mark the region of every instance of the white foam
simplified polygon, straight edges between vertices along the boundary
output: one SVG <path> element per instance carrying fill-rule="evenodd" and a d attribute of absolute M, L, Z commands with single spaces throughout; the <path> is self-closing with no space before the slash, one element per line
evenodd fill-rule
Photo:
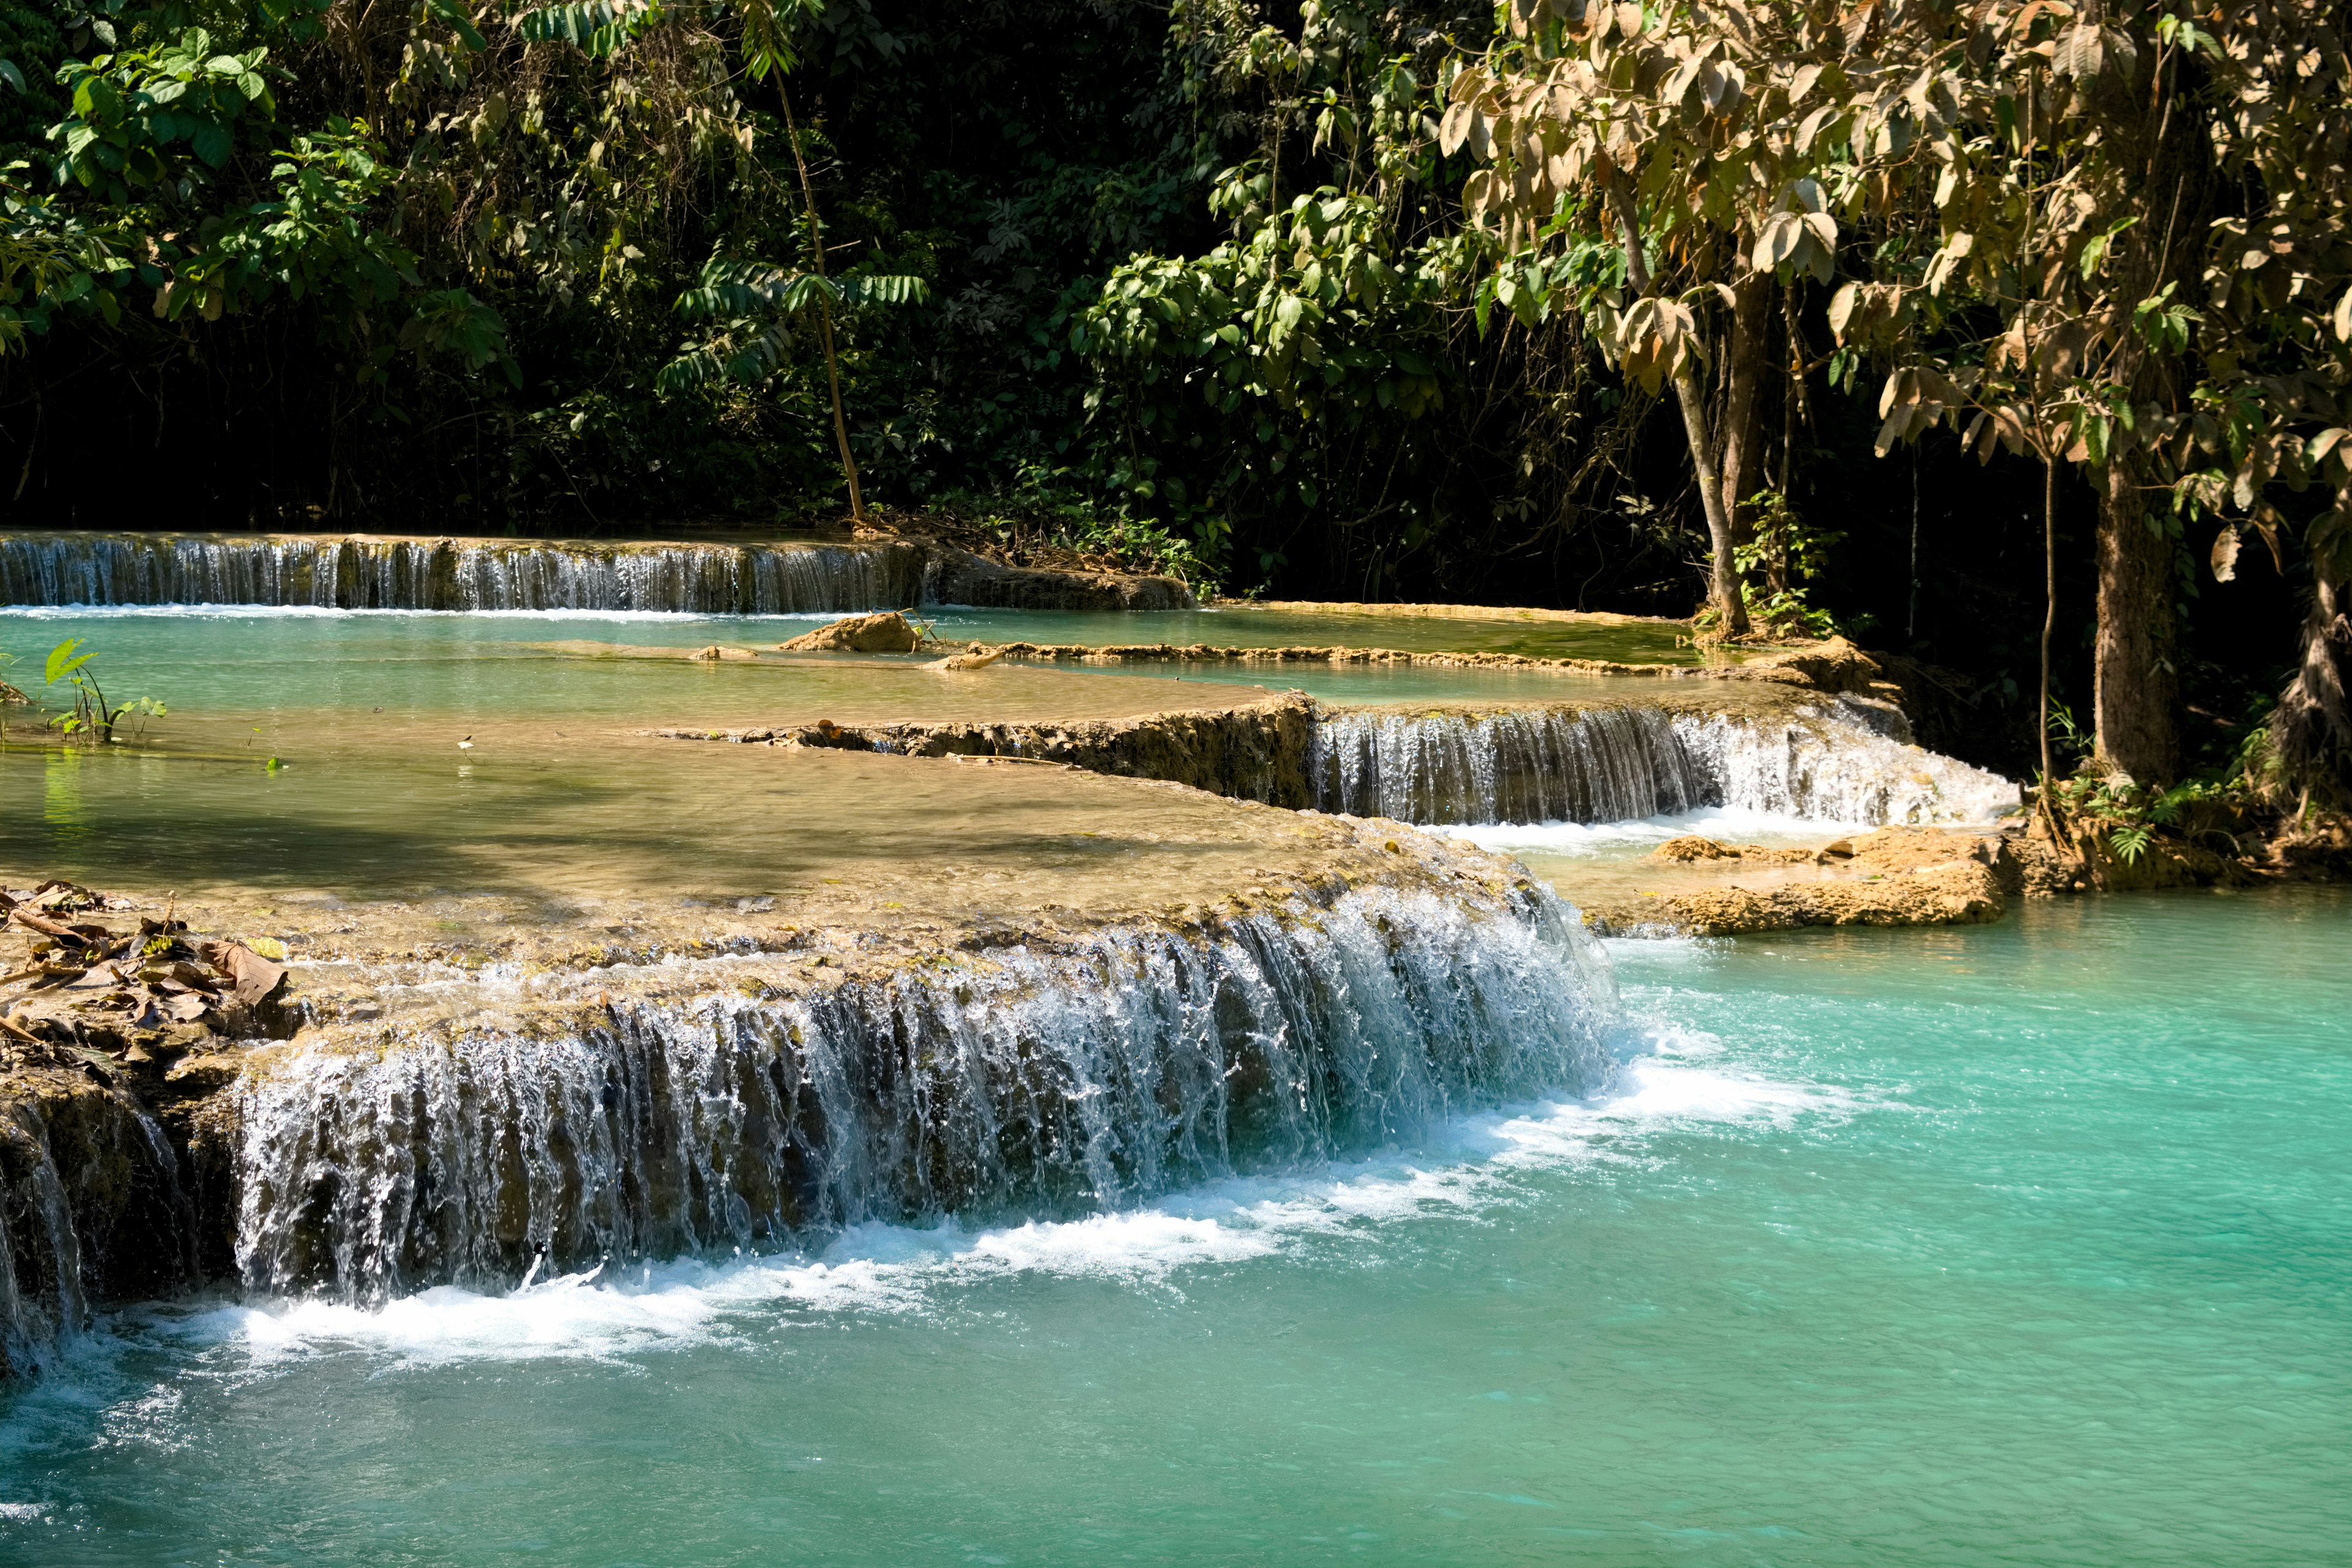
<path fill-rule="evenodd" d="M 1821 820 L 1738 807 L 1711 806 L 1631 820 L 1591 824 L 1563 822 L 1436 826 L 1424 831 L 1465 840 L 1486 848 L 1509 852 L 1528 850 L 1562 857 L 1602 854 L 1693 834 L 1748 843 L 1815 843 L 1873 829 L 1866 824 Z"/>
<path fill-rule="evenodd" d="M 1589 1101 L 1537 1102 L 1456 1121 L 1420 1145 L 1294 1174 L 1226 1179 L 1129 1210 L 997 1226 L 855 1226 L 819 1253 L 620 1265 L 557 1278 L 501 1296 L 443 1286 L 373 1308 L 315 1300 L 237 1304 L 189 1313 L 158 1309 L 152 1325 L 171 1337 L 236 1355 L 257 1371 L 322 1355 L 361 1352 L 395 1370 L 467 1361 L 583 1359 L 612 1362 L 700 1344 L 744 1344 L 802 1314 L 935 1315 L 965 1309 L 975 1292 L 1023 1279 L 1097 1279 L 1129 1288 L 1179 1290 L 1187 1273 L 1331 1247 L 1368 1247 L 1394 1226 L 1438 1216 L 1467 1217 L 1532 1200 L 1529 1175 L 1584 1163 L 1646 1158 L 1646 1142 L 1678 1126 L 1750 1123 L 1783 1127 L 1802 1117 L 1843 1116 L 1855 1103 L 1843 1090 L 1730 1071 L 1711 1060 L 1720 1047 L 1706 1037 L 1653 1030 L 1623 1066 L 1617 1092 Z"/>

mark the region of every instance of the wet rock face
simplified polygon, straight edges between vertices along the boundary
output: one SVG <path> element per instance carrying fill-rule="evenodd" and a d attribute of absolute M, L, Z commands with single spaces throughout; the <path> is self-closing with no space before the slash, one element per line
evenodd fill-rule
<path fill-rule="evenodd" d="M 372 1298 L 441 1280 L 510 1285 L 530 1266 L 814 1239 L 865 1218 L 1080 1213 L 1185 1183 L 1408 1137 L 1428 1119 L 1498 1096 L 1598 1086 L 1611 1068 L 1599 1042 L 1611 993 L 1570 914 L 1504 858 L 1379 824 L 1285 812 L 1160 784 L 1073 776 L 1036 794 L 1096 801 L 1128 830 L 1034 850 L 1053 873 L 976 895 L 927 861 L 795 897 L 534 905 L 519 895 L 362 906 L 271 890 L 182 902 L 169 924 L 273 934 L 230 944 L 165 931 L 134 1007 L 184 994 L 209 1017 L 110 1051 L 88 1033 L 123 1008 L 17 1007 L 34 1037 L 0 1050 L 0 1224 L 5 1224 L 5 1352 L 16 1371 L 43 1362 L 100 1301 L 164 1294 L 202 1279 L 235 1278 L 251 1288 Z M 56 911 L 119 941 L 165 902 Z M 221 1026 L 268 1006 L 283 1010 L 289 1028 L 230 1037 Z M 888 764 L 944 784 L 967 770 L 909 761 Z M 982 773 L 968 780 L 986 800 L 1020 799 Z M 987 756 L 985 767 L 1047 776 L 1013 757 Z"/>
<path fill-rule="evenodd" d="M 1297 808 L 1317 804 L 1308 769 L 1316 728 L 1316 705 L 1301 693 L 1229 708 L 1064 723 L 957 723 L 846 726 L 826 722 L 784 730 L 663 731 L 673 738 L 878 752 L 919 757 L 966 757 L 1068 765 L 1098 773 L 1176 783 L 1233 798 Z"/>
<path fill-rule="evenodd" d="M 155 1117 L 123 1080 L 103 1084 L 79 1068 L 36 1060 L 26 1051 L 0 1046 L 0 1375 L 32 1373 L 55 1355 L 61 1342 L 86 1328 L 92 1301 L 166 1295 L 199 1279 L 203 1227 L 183 1159 Z"/>
<path fill-rule="evenodd" d="M 1171 578 L 1107 572 L 1089 572 L 1006 566 L 950 545 L 929 542 L 923 577 L 923 602 L 991 608 L 1087 611 L 1165 611 L 1195 608 L 1196 598 L 1184 584 Z"/>
<path fill-rule="evenodd" d="M 1015 608 L 1087 610 L 1192 608 L 1193 595 L 1172 578 L 1010 567 L 922 536 L 862 538 L 854 543 L 614 543 L 603 542 L 382 538 L 331 535 L 203 535 L 21 532 L 0 538 L 0 603 L 144 605 L 194 603 L 448 610 L 593 609 L 720 615 L 862 610 L 922 601 Z"/>

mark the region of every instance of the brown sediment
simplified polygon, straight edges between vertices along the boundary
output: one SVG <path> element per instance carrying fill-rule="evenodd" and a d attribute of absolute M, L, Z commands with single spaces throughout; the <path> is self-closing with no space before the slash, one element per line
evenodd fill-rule
<path fill-rule="evenodd" d="M 1640 616 L 1620 613 L 1525 607 L 1416 603 L 1412 604 L 1329 601 L 1282 601 L 1221 599 L 1213 602 L 1215 607 L 1299 614 L 1356 615 L 1446 619 L 1517 621 L 1553 624 L 1688 626 L 1688 621 L 1674 617 Z"/>
<path fill-rule="evenodd" d="M 845 617 L 779 645 L 778 651 L 797 652 L 910 653 L 922 647 L 922 637 L 901 613 L 894 611 Z"/>

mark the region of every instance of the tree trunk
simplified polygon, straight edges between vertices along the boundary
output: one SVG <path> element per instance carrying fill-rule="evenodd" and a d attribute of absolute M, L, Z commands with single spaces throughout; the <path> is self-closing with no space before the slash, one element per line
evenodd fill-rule
<path fill-rule="evenodd" d="M 2122 772 L 2142 785 L 2162 787 L 2173 782 L 2179 766 L 2176 717 L 2179 681 L 2174 663 L 2175 616 L 2171 584 L 2172 542 L 2147 515 L 2126 464 L 2112 460 L 2106 467 L 2096 526 L 2097 626 L 2095 654 L 2095 744 L 2097 758 L 2108 769 Z"/>
<path fill-rule="evenodd" d="M 1764 374 L 1774 298 L 1771 274 L 1749 271 L 1734 289 L 1733 326 L 1728 337 L 1727 402 L 1725 417 L 1721 484 L 1734 545 L 1748 545 L 1754 539 L 1753 510 L 1747 507 L 1748 499 L 1763 482 L 1760 384 Z"/>
<path fill-rule="evenodd" d="M 1719 629 L 1727 637 L 1746 634 L 1748 625 L 1735 570 L 1731 514 L 1723 499 L 1723 481 L 1712 462 L 1702 391 L 1687 360 L 1675 370 L 1674 380 L 1709 531 L 1711 553 L 1710 603 L 1719 617 Z"/>
<path fill-rule="evenodd" d="M 819 335 L 827 372 L 832 414 L 838 451 L 847 485 L 853 521 L 862 525 L 866 521 L 859 481 L 846 431 L 829 301 L 821 297 L 818 301 Z M 820 279 L 825 276 L 824 249 L 817 206 L 789 100 L 780 76 L 778 84 L 811 233 L 812 269 Z"/>
<path fill-rule="evenodd" d="M 1686 353 L 1671 376 L 1685 426 L 1686 438 L 1709 531 L 1711 553 L 1710 602 L 1719 616 L 1719 629 L 1727 636 L 1743 636 L 1749 627 L 1734 571 L 1731 521 L 1713 458 L 1702 392 Z M 1622 174 L 1611 167 L 1603 174 L 1611 206 L 1619 221 L 1629 283 L 1637 295 L 1651 295 L 1654 282 L 1644 256 L 1634 198 Z"/>
<path fill-rule="evenodd" d="M 2352 618 L 2345 612 L 2352 595 L 2328 578 L 2325 563 L 2316 560 L 2314 598 L 2302 629 L 2302 661 L 2272 718 L 2269 730 L 2286 781 L 2307 794 L 2316 787 L 2322 796 L 2352 797 L 2352 697 L 2347 697 L 2347 675 L 2352 677 Z"/>

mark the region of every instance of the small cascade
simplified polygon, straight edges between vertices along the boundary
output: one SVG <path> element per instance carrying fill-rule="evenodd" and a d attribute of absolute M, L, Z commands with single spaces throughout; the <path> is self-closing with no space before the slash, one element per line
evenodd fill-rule
<path fill-rule="evenodd" d="M 1581 710 L 1530 708 L 1475 715 L 1346 711 L 1319 719 L 1309 752 L 1308 775 L 1321 810 L 1418 823 L 1592 822 L 1638 818 L 1710 804 L 1710 780 L 1684 749 L 1670 713 L 1652 709 L 1604 708 Z"/>
<path fill-rule="evenodd" d="M 79 1331 L 87 1324 L 88 1310 L 78 1232 L 56 1164 L 49 1155 L 39 1118 L 27 1105 L 8 1105 L 0 1122 L 0 1371 L 20 1373 L 37 1368 L 61 1340 Z"/>
<path fill-rule="evenodd" d="M 228 605 L 355 609 L 648 611 L 702 615 L 814 613 L 895 607 L 914 602 L 923 583 L 923 551 L 909 544 L 613 545 L 586 542 L 252 536 L 223 537 L 79 533 L 0 534 L 0 604 L 38 605 Z"/>
<path fill-rule="evenodd" d="M 1521 891 L 1507 908 L 1420 894 L 1347 892 L 1328 906 L 1240 918 L 1195 934 L 1130 927 L 1053 955 L 1012 948 L 954 968 L 915 968 L 792 999 L 757 1000 L 739 966 L 694 1003 L 614 1003 L 588 1028 L 412 1040 L 370 1053 L 299 1052 L 241 1092 L 237 1261 L 249 1289 L 374 1300 L 437 1282 L 509 1286 L 542 1254 L 557 1268 L 597 1259 L 796 1243 L 863 1222 L 1085 1214 L 1238 1172 L 1295 1166 L 1405 1139 L 1458 1110 L 1540 1092 L 1593 1093 L 1614 1074 L 1601 1035 L 1615 1009 L 1608 972 L 1570 910 L 1541 891 Z"/>
<path fill-rule="evenodd" d="M 2015 782 L 1891 737 L 1837 710 L 1816 717 L 1778 721 L 1718 714 L 1679 717 L 1675 728 L 1685 752 L 1713 783 L 1715 804 L 1821 820 L 1884 826 L 1985 823 L 2016 808 L 2021 797 Z"/>
<path fill-rule="evenodd" d="M 197 1278 L 198 1219 L 181 1181 L 181 1161 L 160 1128 L 129 1096 L 87 1085 L 50 1087 L 0 1103 L 0 1379 L 37 1370 L 89 1323 L 91 1300 L 163 1294 Z"/>
<path fill-rule="evenodd" d="M 1348 710 L 1320 715 L 1309 750 L 1308 776 L 1321 810 L 1423 823 L 1615 822 L 1714 805 L 1876 826 L 1983 822 L 2016 807 L 2020 792 L 2011 781 L 1906 743 L 1907 724 L 1885 704 L 1833 700 L 1785 718 L 1643 708 L 1523 709 L 1480 714 Z"/>

